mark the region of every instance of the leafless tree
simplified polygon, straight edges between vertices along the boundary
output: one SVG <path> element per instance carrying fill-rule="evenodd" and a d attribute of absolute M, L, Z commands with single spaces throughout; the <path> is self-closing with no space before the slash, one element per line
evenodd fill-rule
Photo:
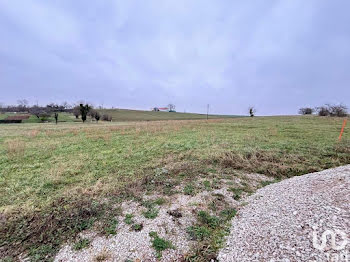
<path fill-rule="evenodd" d="M 344 105 L 340 104 L 338 105 L 327 105 L 329 109 L 330 113 L 330 116 L 344 117 L 347 116 L 347 107 Z"/>
<path fill-rule="evenodd" d="M 248 108 L 250 117 L 254 117 L 256 112 L 256 111 L 255 107 L 251 106 Z"/>
<path fill-rule="evenodd" d="M 307 107 L 303 108 L 300 108 L 299 110 L 299 114 L 304 115 L 310 115 L 314 113 L 312 112 L 316 111 L 312 108 Z"/>
<path fill-rule="evenodd" d="M 169 112 L 175 112 L 175 110 L 176 106 L 174 104 L 170 103 L 168 106 L 169 110 Z"/>
<path fill-rule="evenodd" d="M 80 106 L 76 106 L 72 109 L 74 110 L 72 111 L 74 115 L 76 118 L 77 120 L 79 118 L 80 114 Z"/>

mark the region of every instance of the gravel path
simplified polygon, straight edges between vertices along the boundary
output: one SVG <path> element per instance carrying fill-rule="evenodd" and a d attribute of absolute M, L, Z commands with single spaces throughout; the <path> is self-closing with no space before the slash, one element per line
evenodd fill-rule
<path fill-rule="evenodd" d="M 221 250 L 218 257 L 219 261 L 276 261 L 333 261 L 350 262 L 350 165 L 292 178 L 264 187 L 248 199 L 248 205 L 242 208 L 232 223 L 231 233 L 227 239 L 226 247 Z M 332 235 L 335 241 L 332 246 Z M 323 238 L 328 234 L 327 241 Z"/>

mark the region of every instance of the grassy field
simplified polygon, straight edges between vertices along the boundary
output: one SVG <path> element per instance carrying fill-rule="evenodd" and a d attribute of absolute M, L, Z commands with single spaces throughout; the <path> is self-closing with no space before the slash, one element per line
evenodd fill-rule
<path fill-rule="evenodd" d="M 102 114 L 107 114 L 113 117 L 112 118 L 113 122 L 138 121 L 177 120 L 191 120 L 206 119 L 207 117 L 205 114 L 188 113 L 168 112 L 158 112 L 138 110 L 116 109 L 106 109 L 104 110 L 97 110 Z M 74 115 L 69 113 L 59 113 L 59 122 L 81 122 L 81 119 L 76 119 Z M 42 121 L 34 115 L 31 115 L 30 118 L 22 121 L 24 123 L 41 123 Z M 224 115 L 209 115 L 208 118 L 210 119 L 231 118 L 238 116 Z M 0 113 L 0 120 L 5 119 L 9 116 L 20 115 L 25 115 L 20 113 L 17 114 L 13 113 Z M 51 122 L 55 122 L 54 116 L 50 116 L 46 121 Z M 87 121 L 92 121 L 89 117 Z"/>
<path fill-rule="evenodd" d="M 159 112 L 147 111 L 137 110 L 115 109 L 110 109 L 108 110 L 98 110 L 102 113 L 106 113 L 112 116 L 114 121 L 137 121 L 172 120 L 188 120 L 201 119 L 205 119 L 208 117 L 204 114 L 187 113 L 171 112 Z M 209 115 L 209 119 L 228 118 L 236 117 L 237 116 L 223 115 Z"/>
<path fill-rule="evenodd" d="M 55 125 L 51 123 L 16 125 L 1 125 L 0 130 L 0 215 L 6 226 L 0 229 L 0 254 L 14 254 L 26 250 L 34 258 L 50 257 L 62 242 L 101 218 L 105 211 L 105 201 L 119 201 L 146 192 L 149 188 L 147 183 L 155 177 L 159 168 L 166 167 L 169 172 L 163 177 L 160 186 L 168 179 L 195 179 L 199 174 L 204 175 L 210 172 L 232 174 L 237 170 L 262 173 L 280 179 L 350 163 L 350 128 L 346 129 L 341 143 L 336 143 L 343 120 L 339 118 L 305 117 L 258 117 L 256 118 L 243 118 L 190 121 L 174 121 L 91 123 L 86 124 L 70 122 Z M 119 111 L 113 110 L 113 119 L 126 120 Z M 147 112 L 151 119 L 155 114 L 164 115 L 160 112 Z M 139 120 L 137 115 L 132 120 Z"/>
<path fill-rule="evenodd" d="M 61 113 L 63 112 L 59 113 L 59 122 L 78 122 L 82 121 L 80 119 L 76 119 L 73 114 L 67 113 Z M 22 123 L 42 123 L 41 119 L 38 118 L 34 115 L 30 115 L 30 116 L 28 119 L 22 120 Z M 22 115 L 26 115 L 26 113 L 16 113 L 18 114 L 12 113 L 0 113 L 0 120 L 6 119 L 7 117 L 11 116 Z M 50 117 L 45 120 L 46 121 L 51 122 L 55 122 L 55 120 L 53 116 Z"/>

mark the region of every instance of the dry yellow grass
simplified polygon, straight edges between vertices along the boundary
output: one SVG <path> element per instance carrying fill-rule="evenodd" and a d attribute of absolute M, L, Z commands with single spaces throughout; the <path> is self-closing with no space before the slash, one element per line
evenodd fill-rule
<path fill-rule="evenodd" d="M 25 152 L 25 148 L 26 148 L 25 142 L 17 139 L 10 139 L 6 141 L 7 154 L 9 158 L 13 158 L 23 156 Z"/>

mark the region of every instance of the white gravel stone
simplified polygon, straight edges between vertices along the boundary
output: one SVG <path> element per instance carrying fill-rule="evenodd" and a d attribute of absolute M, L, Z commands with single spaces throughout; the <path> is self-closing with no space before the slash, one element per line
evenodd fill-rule
<path fill-rule="evenodd" d="M 247 200 L 249 204 L 243 207 L 233 220 L 230 234 L 227 238 L 226 246 L 219 252 L 218 259 L 222 262 L 238 261 L 242 262 L 261 261 L 327 261 L 350 262 L 350 165 L 341 167 L 292 178 L 265 187 L 259 190 Z M 334 250 L 329 238 L 324 250 L 317 249 L 313 240 L 313 235 L 316 234 L 316 244 L 321 244 L 321 235 L 327 230 L 336 234 L 336 249 L 346 240 L 340 236 L 339 229 L 349 239 L 346 246 L 340 250 Z"/>

